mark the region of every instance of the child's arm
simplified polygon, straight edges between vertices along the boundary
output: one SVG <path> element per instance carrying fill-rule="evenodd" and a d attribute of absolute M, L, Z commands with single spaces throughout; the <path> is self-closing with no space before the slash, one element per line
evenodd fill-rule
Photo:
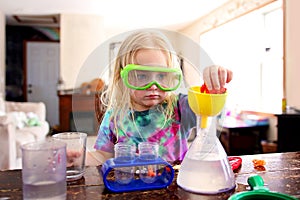
<path fill-rule="evenodd" d="M 95 150 L 97 151 L 87 152 L 86 159 L 86 166 L 97 166 L 103 164 L 107 159 L 112 158 L 113 158 L 114 154 L 112 153 L 105 152 L 100 150 Z"/>

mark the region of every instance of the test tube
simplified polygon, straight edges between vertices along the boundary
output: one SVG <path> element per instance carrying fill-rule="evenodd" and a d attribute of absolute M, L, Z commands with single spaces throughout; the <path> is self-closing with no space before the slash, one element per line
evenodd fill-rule
<path fill-rule="evenodd" d="M 158 155 L 158 143 L 150 142 L 140 142 L 138 146 L 139 154 L 139 158 L 140 160 L 145 162 L 157 159 Z M 156 181 L 157 175 L 157 165 L 144 165 L 139 167 L 140 170 L 139 175 L 141 180 L 146 183 L 152 183 Z"/>
<path fill-rule="evenodd" d="M 115 162 L 118 163 L 129 163 L 133 161 L 134 159 L 135 153 L 135 149 L 136 149 L 134 145 L 122 143 L 118 143 L 114 146 L 115 154 Z M 116 168 L 115 169 L 115 175 L 116 181 L 120 184 L 128 184 L 133 180 L 134 174 L 134 167 L 118 167 Z"/>

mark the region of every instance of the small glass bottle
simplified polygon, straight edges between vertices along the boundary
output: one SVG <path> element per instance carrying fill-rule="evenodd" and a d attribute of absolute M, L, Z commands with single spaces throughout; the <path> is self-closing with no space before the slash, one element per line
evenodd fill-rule
<path fill-rule="evenodd" d="M 286 98 L 282 98 L 282 111 L 284 114 L 287 110 L 287 103 Z"/>
<path fill-rule="evenodd" d="M 123 143 L 118 143 L 114 146 L 115 154 L 115 162 L 118 163 L 131 163 L 134 159 L 136 149 L 134 145 L 127 144 Z M 128 184 L 133 180 L 134 174 L 134 167 L 117 167 L 119 168 L 115 168 L 115 175 L 116 181 L 120 184 Z"/>
<path fill-rule="evenodd" d="M 157 143 L 151 142 L 140 142 L 138 146 L 139 154 L 139 158 L 140 160 L 145 162 L 154 160 L 158 158 L 158 149 L 159 147 Z M 145 166 L 140 166 L 140 178 L 143 182 L 148 183 L 152 183 L 156 181 L 157 173 L 157 169 L 158 169 L 157 165 L 143 165 Z"/>

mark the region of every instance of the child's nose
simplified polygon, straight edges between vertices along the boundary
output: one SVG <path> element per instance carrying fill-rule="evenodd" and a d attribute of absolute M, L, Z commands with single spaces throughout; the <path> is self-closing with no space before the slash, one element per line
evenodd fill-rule
<path fill-rule="evenodd" d="M 147 89 L 152 90 L 157 90 L 158 88 L 156 84 L 153 84 Z"/>

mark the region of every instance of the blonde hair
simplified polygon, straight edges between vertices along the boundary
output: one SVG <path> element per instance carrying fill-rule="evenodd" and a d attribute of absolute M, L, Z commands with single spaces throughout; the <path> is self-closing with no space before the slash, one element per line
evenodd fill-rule
<path fill-rule="evenodd" d="M 127 37 L 122 43 L 119 49 L 115 62 L 113 76 L 112 80 L 109 84 L 107 90 L 103 94 L 102 99 L 101 97 L 102 104 L 106 105 L 106 109 L 112 111 L 110 120 L 113 120 L 115 125 L 116 133 L 118 133 L 117 126 L 117 118 L 122 119 L 128 115 L 128 111 L 134 111 L 133 107 L 131 103 L 130 94 L 129 88 L 124 85 L 120 75 L 120 71 L 128 64 L 135 64 L 135 58 L 138 51 L 144 49 L 154 49 L 162 51 L 166 55 L 167 63 L 168 67 L 172 68 L 174 67 L 179 68 L 179 60 L 171 44 L 165 35 L 157 31 L 151 30 L 145 30 L 136 32 Z M 169 92 L 164 102 L 168 103 L 167 104 L 167 108 L 163 110 L 165 117 L 165 122 L 169 119 L 173 117 L 174 104 L 176 103 L 176 96 L 173 92 Z"/>

